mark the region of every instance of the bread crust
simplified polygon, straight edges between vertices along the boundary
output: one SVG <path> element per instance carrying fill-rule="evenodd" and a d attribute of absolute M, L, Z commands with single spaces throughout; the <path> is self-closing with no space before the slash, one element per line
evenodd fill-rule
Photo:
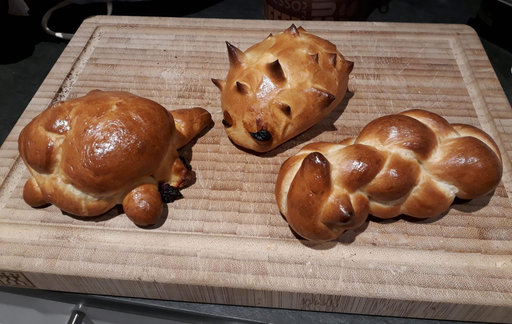
<path fill-rule="evenodd" d="M 274 36 L 272 34 L 263 41 L 252 46 L 244 52 L 227 42 L 230 65 L 229 71 L 225 80 L 211 79 L 221 91 L 221 103 L 226 133 L 234 143 L 244 148 L 258 152 L 267 152 L 305 131 L 320 121 L 339 105 L 346 92 L 350 73 L 353 67 L 353 62 L 347 61 L 332 43 L 308 32 L 301 27 L 297 28 L 292 24 L 287 30 Z"/>
<path fill-rule="evenodd" d="M 177 150 L 186 144 L 212 122 L 211 116 L 206 110 L 199 108 L 176 110 L 176 120 L 172 113 L 154 101 L 127 92 L 94 90 L 82 97 L 56 103 L 32 120 L 21 132 L 18 141 L 21 156 L 33 177 L 26 182 L 23 199 L 30 205 L 36 207 L 50 203 L 71 214 L 81 216 L 96 216 L 106 212 L 118 204 L 122 204 L 126 196 L 133 197 L 136 191 L 138 200 L 131 200 L 126 213 L 136 224 L 147 225 L 156 221 L 155 210 L 161 210 L 161 200 L 158 207 L 155 190 L 141 190 L 149 185 L 158 192 L 158 185 L 166 182 L 177 188 L 182 188 L 192 183 L 195 178 L 194 172 L 187 169 L 179 157 Z M 147 204 L 156 206 L 147 209 Z"/>
<path fill-rule="evenodd" d="M 495 189 L 501 180 L 503 170 L 500 152 L 497 145 L 490 136 L 478 128 L 468 125 L 450 124 L 439 115 L 423 110 L 410 110 L 394 115 L 390 115 L 375 119 L 363 128 L 358 137 L 347 139 L 340 143 L 313 143 L 305 146 L 294 156 L 285 161 L 281 167 L 276 183 L 275 191 L 277 204 L 293 230 L 305 239 L 321 242 L 335 239 L 344 231 L 361 225 L 370 214 L 380 218 L 391 218 L 403 214 L 418 218 L 426 218 L 436 216 L 448 209 L 455 198 L 472 199 L 486 195 Z"/>

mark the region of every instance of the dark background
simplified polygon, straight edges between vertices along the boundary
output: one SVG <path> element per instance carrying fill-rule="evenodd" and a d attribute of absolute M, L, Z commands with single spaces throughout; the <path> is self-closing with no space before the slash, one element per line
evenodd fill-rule
<path fill-rule="evenodd" d="M 0 144 L 3 142 L 67 44 L 67 41 L 46 34 L 41 27 L 41 19 L 46 11 L 61 1 L 59 0 L 25 0 L 30 8 L 28 17 L 8 15 L 8 0 L 3 0 L 3 6 L 0 18 L 0 103 Z M 512 102 L 512 34 L 512 5 L 508 6 L 494 0 L 364 0 L 366 4 L 362 18 L 368 21 L 470 24 L 478 31 L 487 54 L 509 101 Z M 263 0 L 188 0 L 177 6 L 178 1 L 166 0 L 151 0 L 153 1 L 130 2 L 113 1 L 113 15 L 161 16 L 174 17 L 256 19 L 264 19 L 263 10 Z M 103 15 L 107 13 L 106 4 L 102 2 L 83 5 L 74 4 L 55 11 L 48 23 L 50 29 L 60 32 L 74 33 L 84 19 L 92 15 Z M 487 26 L 484 22 L 493 21 L 491 26 Z"/>
<path fill-rule="evenodd" d="M 0 116 L 0 145 L 4 140 L 66 46 L 68 41 L 45 34 L 41 26 L 41 19 L 46 11 L 61 1 L 57 0 L 27 0 L 30 16 L 16 16 L 8 14 L 8 0 L 0 0 Z M 360 18 L 367 21 L 469 24 L 477 31 L 487 54 L 509 101 L 512 102 L 512 48 L 510 43 L 512 39 L 512 7 L 494 0 L 367 0 L 367 5 Z M 217 316 L 275 323 L 405 323 L 424 324 L 439 323 L 443 321 L 326 313 L 229 306 L 125 298 L 101 297 L 109 300 L 101 300 L 100 304 L 131 311 L 155 313 L 155 306 L 172 314 L 179 314 L 183 311 L 194 312 L 207 317 L 184 316 L 192 321 Z M 188 0 L 177 6 L 178 1 L 166 0 L 155 0 L 140 2 L 113 2 L 113 15 L 251 19 L 263 19 L 263 0 Z M 105 2 L 83 5 L 74 4 L 55 11 L 48 25 L 53 31 L 74 33 L 87 16 L 107 14 Z M 89 300 L 92 304 L 100 297 L 16 289 L 0 287 L 0 291 L 36 296 L 44 298 L 68 300 Z"/>

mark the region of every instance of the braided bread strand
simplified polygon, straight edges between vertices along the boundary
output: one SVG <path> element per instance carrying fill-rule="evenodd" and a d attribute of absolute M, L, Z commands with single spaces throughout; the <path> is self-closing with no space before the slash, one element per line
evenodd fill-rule
<path fill-rule="evenodd" d="M 276 199 L 280 210 L 293 230 L 304 238 L 313 241 L 327 241 L 335 239 L 346 230 L 361 226 L 370 214 L 380 218 L 390 218 L 403 214 L 418 218 L 426 218 L 436 216 L 449 208 L 455 197 L 473 199 L 487 194 L 496 188 L 502 177 L 502 162 L 498 147 L 490 136 L 476 127 L 460 124 L 450 124 L 439 115 L 422 110 L 409 110 L 399 114 L 385 116 L 374 120 L 364 127 L 358 137 L 347 139 L 338 144 L 322 142 L 307 145 L 294 156 L 285 161 L 281 167 L 276 184 Z"/>

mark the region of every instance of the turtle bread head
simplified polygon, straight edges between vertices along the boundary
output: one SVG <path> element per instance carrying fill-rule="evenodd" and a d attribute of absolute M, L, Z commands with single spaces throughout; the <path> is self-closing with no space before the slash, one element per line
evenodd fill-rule
<path fill-rule="evenodd" d="M 293 25 L 278 35 L 270 34 L 266 39 L 243 52 L 226 41 L 229 58 L 229 71 L 225 80 L 212 79 L 213 83 L 221 90 L 221 104 L 223 112 L 223 123 L 228 136 L 238 145 L 257 152 L 267 152 L 308 129 L 317 123 L 332 111 L 342 100 L 347 89 L 348 77 L 353 67 L 353 63 L 346 60 L 331 42 L 307 32 L 301 27 L 297 28 Z"/>

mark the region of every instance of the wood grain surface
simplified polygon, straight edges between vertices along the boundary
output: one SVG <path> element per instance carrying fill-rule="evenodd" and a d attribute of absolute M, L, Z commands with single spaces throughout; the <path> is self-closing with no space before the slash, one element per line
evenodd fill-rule
<path fill-rule="evenodd" d="M 283 31 L 291 22 L 275 21 L 97 16 L 84 22 L 37 92 L 0 150 L 0 284 L 26 286 L 53 290 L 214 303 L 400 316 L 512 323 L 512 226 L 511 189 L 512 111 L 476 33 L 464 25 L 406 24 L 353 22 L 295 22 L 307 30 L 335 43 L 347 59 L 356 62 L 349 83 L 349 91 L 340 105 L 319 124 L 269 153 L 256 155 L 240 150 L 231 143 L 223 130 L 219 91 L 209 79 L 225 77 L 228 70 L 227 41 L 243 50 L 262 40 L 269 34 Z M 274 185 L 281 163 L 307 143 L 318 141 L 338 142 L 347 137 L 355 136 L 372 119 L 411 108 L 427 109 L 441 115 L 451 122 L 472 124 L 485 130 L 497 141 L 504 158 L 504 176 L 502 184 L 489 196 L 469 201 L 458 201 L 446 212 L 432 219 L 418 220 L 401 217 L 389 220 L 369 219 L 361 228 L 345 232 L 338 241 L 317 245 L 301 240 L 293 235 L 275 204 Z M 156 101 L 170 109 L 200 106 L 211 111 L 215 125 L 181 151 L 197 173 L 197 182 L 182 192 L 185 198 L 168 205 L 163 221 L 149 229 L 138 228 L 118 208 L 90 221 L 64 214 L 53 205 L 33 210 L 22 199 L 23 184 L 30 176 L 17 151 L 17 138 L 22 128 L 34 117 L 54 102 L 83 95 L 93 89 L 129 91 Z"/>

